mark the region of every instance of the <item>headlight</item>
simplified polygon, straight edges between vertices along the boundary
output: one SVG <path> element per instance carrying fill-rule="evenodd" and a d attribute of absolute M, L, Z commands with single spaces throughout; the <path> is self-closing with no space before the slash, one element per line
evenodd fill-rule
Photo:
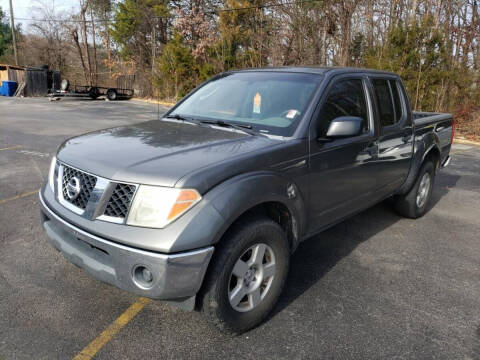
<path fill-rule="evenodd" d="M 54 191 L 54 176 L 56 164 L 56 156 L 53 156 L 52 160 L 51 161 L 48 178 L 49 185 L 53 193 Z"/>
<path fill-rule="evenodd" d="M 162 228 L 182 215 L 202 199 L 200 195 L 195 189 L 178 189 L 174 188 L 140 185 L 135 197 L 127 219 L 127 224 L 137 226 L 157 228 Z"/>

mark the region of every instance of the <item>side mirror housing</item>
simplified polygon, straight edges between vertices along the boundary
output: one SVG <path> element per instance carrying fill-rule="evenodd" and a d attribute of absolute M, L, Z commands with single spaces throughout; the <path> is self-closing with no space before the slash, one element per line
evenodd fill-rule
<path fill-rule="evenodd" d="M 362 129 L 363 119 L 359 117 L 349 116 L 342 116 L 336 118 L 332 120 L 329 126 L 326 136 L 328 138 L 346 137 L 359 135 Z"/>

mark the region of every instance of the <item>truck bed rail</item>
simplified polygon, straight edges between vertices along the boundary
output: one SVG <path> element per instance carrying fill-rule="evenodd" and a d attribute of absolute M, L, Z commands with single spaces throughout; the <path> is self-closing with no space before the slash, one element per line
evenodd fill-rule
<path fill-rule="evenodd" d="M 441 121 L 445 120 L 449 120 L 453 118 L 453 115 L 448 113 L 444 113 L 424 112 L 416 112 L 412 111 L 413 121 L 416 126 L 424 126 Z"/>

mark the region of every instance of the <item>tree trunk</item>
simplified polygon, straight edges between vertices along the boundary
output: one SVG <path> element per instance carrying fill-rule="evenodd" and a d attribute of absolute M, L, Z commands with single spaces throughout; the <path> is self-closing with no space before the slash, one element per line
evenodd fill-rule
<path fill-rule="evenodd" d="M 455 49 L 454 62 L 454 66 L 456 66 L 459 64 L 460 56 L 460 49 L 462 38 L 460 34 L 460 33 L 457 32 L 456 36 L 457 36 L 456 40 Z M 458 10 L 457 11 L 457 28 L 460 29 L 461 27 L 461 8 L 460 8 L 457 3 Z"/>
<path fill-rule="evenodd" d="M 108 13 L 105 9 L 104 15 L 105 37 L 105 43 L 107 56 L 108 66 L 110 77 L 112 72 L 111 57 L 110 38 L 110 30 L 108 22 Z"/>
<path fill-rule="evenodd" d="M 416 20 L 416 15 L 418 4 L 418 0 L 413 0 L 411 9 L 409 9 L 412 13 L 410 18 L 410 22 L 411 21 L 415 22 Z"/>
<path fill-rule="evenodd" d="M 83 1 L 84 0 L 80 0 L 81 8 L 81 13 L 80 11 L 81 19 L 82 35 L 83 39 L 86 56 L 87 60 L 88 68 L 89 79 L 88 83 L 91 87 L 92 85 L 92 66 L 90 56 L 90 52 L 88 44 L 88 36 L 86 22 L 86 14 L 88 3 Z"/>
<path fill-rule="evenodd" d="M 476 77 L 478 78 L 478 72 L 480 69 L 480 58 L 479 54 L 480 40 L 480 32 L 476 32 L 475 37 L 477 46 L 474 47 L 472 57 L 473 55 L 473 63 L 474 69 L 477 73 Z M 479 2 L 478 0 L 474 0 L 473 6 L 472 19 L 472 23 L 473 27 L 478 29 L 480 26 Z"/>
<path fill-rule="evenodd" d="M 87 68 L 86 67 L 82 51 L 79 41 L 78 31 L 77 28 L 73 28 L 75 29 L 71 29 L 71 34 L 73 39 L 80 58 L 83 71 L 85 79 L 85 82 L 88 84 Z"/>
<path fill-rule="evenodd" d="M 340 50 L 340 62 L 341 66 L 349 66 L 350 62 L 351 29 L 351 19 L 357 5 L 356 1 L 348 1 L 344 0 L 340 6 L 341 18 L 342 34 Z"/>
<path fill-rule="evenodd" d="M 96 39 L 96 35 L 94 17 L 92 7 L 90 10 L 90 15 L 92 23 L 92 29 L 93 47 L 94 67 L 93 69 L 94 73 L 93 77 L 94 85 L 99 85 L 97 84 L 98 78 L 97 58 Z"/>
<path fill-rule="evenodd" d="M 327 50 L 328 52 L 327 43 L 327 33 L 326 24 L 325 24 L 322 29 L 321 36 L 321 45 L 320 64 L 323 66 L 327 66 Z"/>
<path fill-rule="evenodd" d="M 443 0 L 437 0 L 436 3 L 436 10 L 434 16 L 435 31 L 436 29 L 437 31 L 440 25 L 440 19 L 442 6 Z"/>
<path fill-rule="evenodd" d="M 367 44 L 369 49 L 373 49 L 374 35 L 374 0 L 369 0 L 367 1 L 366 12 L 366 16 L 368 23 Z"/>
<path fill-rule="evenodd" d="M 469 54 L 471 48 L 473 37 L 473 36 L 472 32 L 468 30 L 469 26 L 467 16 L 468 8 L 468 4 L 465 4 L 464 7 L 463 15 L 463 20 L 462 20 L 465 31 L 464 40 L 462 48 L 462 64 L 465 68 L 466 67 L 468 66 Z M 473 25 L 473 14 L 472 12 L 472 16 L 470 25 Z"/>
<path fill-rule="evenodd" d="M 155 71 L 155 65 L 156 47 L 156 31 L 155 24 L 153 24 L 152 27 L 152 59 L 151 63 L 152 80 L 153 82 Z"/>

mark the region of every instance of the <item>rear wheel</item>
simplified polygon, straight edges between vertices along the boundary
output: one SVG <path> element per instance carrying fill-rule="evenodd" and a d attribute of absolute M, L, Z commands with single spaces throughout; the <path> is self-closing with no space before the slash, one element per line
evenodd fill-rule
<path fill-rule="evenodd" d="M 269 219 L 259 218 L 237 224 L 217 248 L 200 298 L 202 311 L 210 321 L 223 331 L 233 333 L 242 333 L 260 324 L 273 309 L 283 288 L 287 276 L 289 263 L 289 252 L 288 241 L 284 232 L 278 224 Z"/>
<path fill-rule="evenodd" d="M 418 218 L 422 216 L 427 212 L 429 200 L 430 200 L 433 188 L 435 177 L 435 169 L 433 161 L 427 161 L 422 165 L 415 183 L 411 190 L 406 195 L 400 195 L 395 197 L 395 210 L 401 215 L 410 218 Z"/>

